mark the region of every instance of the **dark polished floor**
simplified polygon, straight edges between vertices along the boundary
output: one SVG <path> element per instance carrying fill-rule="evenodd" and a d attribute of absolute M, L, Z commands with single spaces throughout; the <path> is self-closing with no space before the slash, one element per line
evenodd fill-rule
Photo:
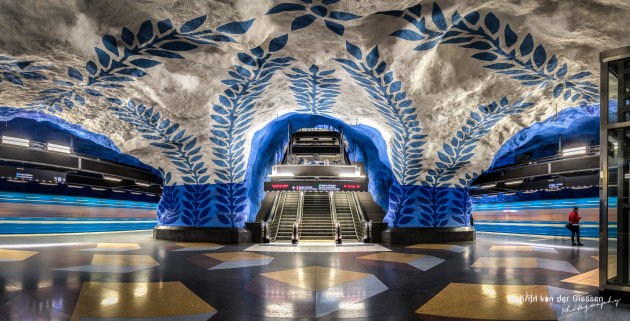
<path fill-rule="evenodd" d="M 150 232 L 126 232 L 122 233 L 37 237 L 0 237 L 0 320 L 122 320 L 233 320 L 340 319 L 363 320 L 557 320 L 630 320 L 630 306 L 614 302 L 597 305 L 586 302 L 573 302 L 574 297 L 588 300 L 589 295 L 598 295 L 596 284 L 598 257 L 595 241 L 585 240 L 585 247 L 571 247 L 569 240 L 549 237 L 479 234 L 476 242 L 438 245 L 420 244 L 409 246 L 366 246 L 351 243 L 340 247 L 332 244 L 312 243 L 299 246 L 194 244 L 153 240 Z M 566 298 L 567 302 L 544 302 L 550 298 Z"/>

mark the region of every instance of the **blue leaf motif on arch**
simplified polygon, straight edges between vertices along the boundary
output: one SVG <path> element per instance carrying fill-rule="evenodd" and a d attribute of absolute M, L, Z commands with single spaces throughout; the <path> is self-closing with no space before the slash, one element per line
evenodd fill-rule
<path fill-rule="evenodd" d="M 397 181 L 390 189 L 390 212 L 387 216 L 392 218 L 394 226 L 404 225 L 416 217 L 412 215 L 414 205 L 409 198 L 420 175 L 424 151 L 423 146 L 426 142 L 426 135 L 421 134 L 422 129 L 416 115 L 416 110 L 411 100 L 406 98 L 407 94 L 403 91 L 401 82 L 396 80 L 392 71 L 388 72 L 387 63 L 381 58 L 377 47 L 372 48 L 369 52 L 365 53 L 357 46 L 347 41 L 346 48 L 354 60 L 339 58 L 335 59 L 342 67 L 355 81 L 358 86 L 362 87 L 388 127 L 392 130 L 393 136 L 391 142 L 391 156 L 392 170 Z"/>
<path fill-rule="evenodd" d="M 519 37 L 507 23 L 502 24 L 501 20 L 493 13 L 489 12 L 482 16 L 479 12 L 474 11 L 467 14 L 462 18 L 456 10 L 448 21 L 445 17 L 437 2 L 433 2 L 431 15 L 422 16 L 422 5 L 418 5 L 402 10 L 377 13 L 399 17 L 407 21 L 414 30 L 404 29 L 395 31 L 391 35 L 408 41 L 412 41 L 418 44 L 414 49 L 418 51 L 430 50 L 440 44 L 450 44 L 472 49 L 476 52 L 470 57 L 488 63 L 484 67 L 497 73 L 504 74 L 526 86 L 538 86 L 542 88 L 548 86 L 553 86 L 559 91 L 554 93 L 556 98 L 562 96 L 566 102 L 580 101 L 581 104 L 596 103 L 599 98 L 598 86 L 592 82 L 584 81 L 576 82 L 574 77 L 585 78 L 593 75 L 588 72 L 579 72 L 568 76 L 568 67 L 566 63 L 554 73 L 559 62 L 555 55 L 550 56 L 542 45 L 536 45 L 531 34 L 525 35 L 519 43 Z M 428 26 L 429 19 L 433 22 L 433 26 Z"/>
<path fill-rule="evenodd" d="M 291 24 L 291 29 L 292 31 L 301 29 L 309 26 L 318 19 L 321 18 L 328 29 L 339 36 L 343 36 L 345 32 L 345 26 L 340 22 L 353 20 L 363 17 L 351 13 L 339 11 L 332 11 L 329 6 L 341 1 L 322 0 L 319 4 L 314 4 L 313 1 L 302 1 L 302 3 L 281 3 L 273 7 L 267 11 L 266 15 L 270 15 L 287 12 L 304 12 L 305 14 L 299 16 L 294 19 Z"/>
<path fill-rule="evenodd" d="M 466 191 L 472 182 L 479 173 L 465 174 L 465 178 L 461 178 L 456 182 L 451 181 L 456 177 L 459 170 L 471 163 L 470 159 L 475 155 L 475 150 L 480 140 L 489 133 L 496 124 L 507 116 L 524 112 L 528 108 L 535 104 L 526 101 L 529 96 L 510 104 L 507 98 L 503 97 L 500 101 L 478 106 L 478 111 L 472 111 L 466 122 L 450 141 L 445 142 L 437 153 L 439 160 L 434 163 L 434 169 L 427 170 L 427 174 L 421 184 L 428 192 L 417 194 L 418 205 L 430 214 L 426 222 L 432 226 L 443 226 L 448 223 L 463 224 L 468 222 L 462 220 L 469 217 L 470 211 L 468 204 L 470 200 Z"/>
<path fill-rule="evenodd" d="M 214 105 L 210 116 L 211 120 L 210 139 L 214 145 L 212 152 L 216 178 L 214 182 L 217 186 L 217 191 L 220 195 L 217 199 L 215 206 L 217 217 L 222 224 L 233 226 L 242 226 L 247 216 L 248 205 L 247 200 L 247 188 L 244 184 L 246 165 L 245 145 L 246 141 L 244 133 L 249 129 L 256 113 L 255 105 L 270 84 L 275 73 L 287 67 L 294 59 L 290 57 L 273 57 L 271 53 L 279 51 L 284 47 L 288 39 L 288 35 L 283 35 L 271 40 L 266 50 L 259 46 L 250 50 L 250 53 L 240 53 L 236 56 L 245 66 L 235 65 L 233 70 L 227 72 L 232 77 L 222 81 L 227 87 L 218 98 L 218 103 Z"/>
<path fill-rule="evenodd" d="M 143 21 L 136 33 L 124 26 L 119 39 L 109 34 L 102 37 L 103 48 L 95 47 L 96 59 L 88 61 L 83 72 L 70 66 L 67 73 L 69 80 L 51 80 L 57 87 L 40 92 L 40 97 L 36 98 L 27 106 L 37 110 L 44 110 L 51 113 L 58 113 L 77 105 L 85 105 L 84 93 L 90 96 L 104 96 L 98 89 L 103 88 L 123 88 L 125 84 L 148 74 L 148 69 L 159 65 L 163 59 L 184 59 L 185 57 L 178 53 L 193 50 L 204 45 L 217 46 L 224 42 L 233 42 L 237 41 L 228 35 L 243 34 L 249 30 L 254 20 L 230 22 L 216 28 L 216 32 L 209 29 L 202 28 L 206 21 L 207 16 L 201 16 L 185 22 L 180 28 L 175 28 L 169 19 L 163 20 L 156 23 L 150 20 Z M 29 71 L 24 77 L 38 77 L 45 80 L 45 76 Z M 22 81 L 11 74 L 9 77 L 11 82 L 17 83 Z M 116 98 L 106 97 L 110 101 Z"/>
<path fill-rule="evenodd" d="M 139 132 L 141 137 L 151 141 L 150 145 L 160 149 L 176 168 L 185 184 L 181 186 L 173 185 L 168 186 L 171 179 L 171 173 L 160 169 L 161 176 L 164 180 L 166 197 L 158 208 L 159 218 L 163 224 L 172 224 L 171 220 L 164 217 L 165 213 L 179 213 L 183 223 L 190 226 L 201 226 L 213 216 L 210 207 L 210 187 L 207 183 L 210 177 L 207 166 L 202 160 L 201 147 L 197 145 L 197 139 L 191 135 L 187 135 L 185 129 L 180 128 L 180 125 L 164 118 L 152 108 L 148 108 L 142 104 L 136 104 L 133 100 L 129 100 L 125 105 L 110 107 L 109 110 L 121 120 L 133 125 L 135 130 Z"/>
<path fill-rule="evenodd" d="M 332 76 L 335 70 L 329 70 L 321 71 L 317 65 L 312 65 L 307 72 L 297 68 L 292 68 L 293 73 L 285 73 L 289 78 L 292 84 L 289 88 L 293 91 L 297 104 L 302 107 L 296 112 L 304 113 L 308 113 L 316 115 L 330 115 L 333 107 L 340 92 L 340 85 L 337 83 L 342 80 Z"/>
<path fill-rule="evenodd" d="M 37 80 L 48 80 L 48 78 L 43 74 L 40 71 L 54 67 L 49 65 L 42 65 L 34 64 L 36 61 L 16 61 L 16 58 L 4 56 L 0 56 L 0 85 L 3 81 L 1 80 L 4 78 L 8 84 L 20 86 L 24 86 L 24 81 Z"/>

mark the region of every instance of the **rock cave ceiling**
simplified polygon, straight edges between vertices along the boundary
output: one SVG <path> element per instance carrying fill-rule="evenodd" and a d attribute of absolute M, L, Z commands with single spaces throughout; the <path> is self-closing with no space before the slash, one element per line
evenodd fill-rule
<path fill-rule="evenodd" d="M 0 6 L 0 94 L 1 118 L 61 119 L 82 126 L 88 131 L 108 137 L 122 151 L 170 175 L 169 184 L 241 182 L 254 133 L 279 116 L 289 113 L 310 113 L 335 118 L 349 125 L 362 124 L 378 129 L 387 144 L 389 158 L 396 181 L 402 185 L 437 184 L 441 186 L 468 187 L 474 176 L 487 168 L 503 143 L 522 129 L 550 117 L 562 109 L 583 105 L 598 105 L 599 51 L 628 45 L 630 37 L 625 30 L 630 3 L 622 0 L 550 1 L 441 1 L 238 0 L 232 1 L 1 1 Z"/>

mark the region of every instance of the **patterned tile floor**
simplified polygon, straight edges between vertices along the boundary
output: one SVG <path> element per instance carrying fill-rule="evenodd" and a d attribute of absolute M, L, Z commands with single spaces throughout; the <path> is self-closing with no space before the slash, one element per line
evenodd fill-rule
<path fill-rule="evenodd" d="M 574 310 L 587 303 L 574 303 L 573 299 L 597 295 L 597 243 L 588 240 L 583 248 L 571 247 L 568 239 L 479 233 L 477 242 L 450 244 L 418 244 L 407 246 L 368 246 L 356 245 L 337 248 L 298 247 L 282 246 L 231 245 L 207 243 L 183 243 L 153 240 L 151 231 L 127 233 L 36 237 L 8 237 L 0 239 L 0 320 L 65 320 L 102 321 L 125 320 L 135 321 L 164 320 L 461 320 L 630 320 L 630 305 L 610 303 L 581 311 Z M 566 302 L 548 300 L 566 298 Z"/>

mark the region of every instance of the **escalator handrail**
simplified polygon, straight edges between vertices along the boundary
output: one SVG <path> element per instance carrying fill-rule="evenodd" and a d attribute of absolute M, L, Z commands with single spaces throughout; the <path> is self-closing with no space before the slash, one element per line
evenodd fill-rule
<path fill-rule="evenodd" d="M 304 199 L 304 192 L 299 192 L 298 205 L 295 224 L 296 222 L 298 225 L 298 242 L 301 237 L 301 222 L 303 213 Z"/>
<path fill-rule="evenodd" d="M 276 241 L 279 229 L 281 224 L 280 220 L 282 219 L 282 212 L 284 212 L 284 209 L 286 204 L 287 196 L 287 192 L 283 192 L 279 195 L 284 195 L 284 200 L 282 203 L 282 210 L 279 214 L 278 219 L 278 223 L 276 227 L 275 232 L 273 235 L 273 237 L 272 241 Z M 275 220 L 275 216 L 274 214 L 274 218 Z"/>
<path fill-rule="evenodd" d="M 360 202 L 357 200 L 357 196 L 355 192 L 350 192 L 352 196 L 352 200 L 355 206 L 357 218 L 359 219 L 360 226 L 363 227 L 367 221 L 360 206 Z M 363 235 L 359 235 L 359 233 L 356 233 L 356 234 L 358 241 L 362 241 Z M 354 214 L 353 217 L 353 223 L 355 223 L 355 231 L 357 231 L 358 232 L 357 225 L 354 220 Z M 363 232 L 361 234 L 364 234 L 365 232 L 362 227 L 361 231 Z"/>
<path fill-rule="evenodd" d="M 338 224 L 339 222 L 337 221 L 336 208 L 336 207 L 334 199 L 334 192 L 329 192 L 329 204 L 331 215 L 332 228 L 333 230 L 333 235 L 335 235 L 336 230 L 335 230 L 337 222 Z"/>
<path fill-rule="evenodd" d="M 275 218 L 276 213 L 280 196 L 280 195 L 282 192 L 279 193 L 277 191 L 275 197 L 274 195 L 274 200 L 271 208 L 270 213 L 265 222 L 272 223 L 274 218 Z"/>

